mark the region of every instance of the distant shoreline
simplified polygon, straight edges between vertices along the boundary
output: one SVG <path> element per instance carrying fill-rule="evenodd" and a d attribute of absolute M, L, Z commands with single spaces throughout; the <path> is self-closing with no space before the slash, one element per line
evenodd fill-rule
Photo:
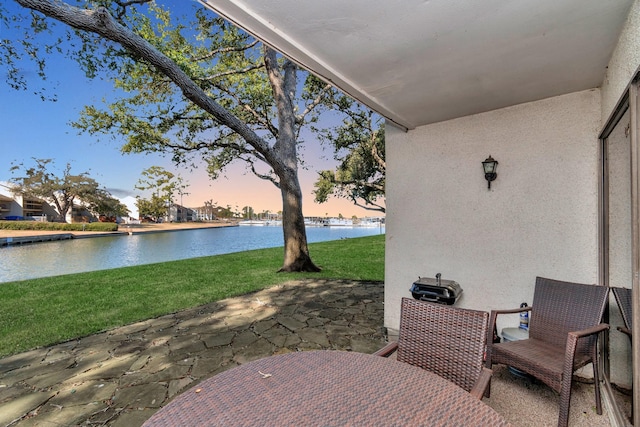
<path fill-rule="evenodd" d="M 135 234 L 151 232 L 166 232 L 208 228 L 238 226 L 237 221 L 214 221 L 212 222 L 193 222 L 171 223 L 153 223 L 131 224 L 119 224 L 118 231 L 111 232 L 97 231 L 79 231 L 67 232 L 60 230 L 12 230 L 0 229 L 0 239 L 9 238 L 17 238 L 58 235 L 64 234 L 68 235 L 71 234 L 74 238 L 95 237 L 112 235 L 131 234 Z"/>

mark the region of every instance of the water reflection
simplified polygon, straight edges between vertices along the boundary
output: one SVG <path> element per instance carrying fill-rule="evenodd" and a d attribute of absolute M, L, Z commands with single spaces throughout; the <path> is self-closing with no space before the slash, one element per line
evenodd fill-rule
<path fill-rule="evenodd" d="M 282 228 L 278 227 L 224 227 L 186 230 L 173 232 L 135 234 L 131 236 L 100 237 L 48 242 L 34 244 L 11 246 L 0 248 L 0 282 L 4 282 L 137 265 L 237 252 L 248 250 L 282 246 L 283 242 Z M 315 242 L 373 235 L 383 233 L 385 228 L 331 227 L 310 227 L 306 229 L 309 243 Z"/>

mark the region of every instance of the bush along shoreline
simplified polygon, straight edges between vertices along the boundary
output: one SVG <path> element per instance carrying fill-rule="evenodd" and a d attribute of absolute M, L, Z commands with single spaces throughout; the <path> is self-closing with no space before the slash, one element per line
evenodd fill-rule
<path fill-rule="evenodd" d="M 0 229 L 9 230 L 30 230 L 53 231 L 63 231 L 67 232 L 72 231 L 80 231 L 109 232 L 118 231 L 118 224 L 109 222 L 77 223 L 40 222 L 36 221 L 0 221 Z"/>

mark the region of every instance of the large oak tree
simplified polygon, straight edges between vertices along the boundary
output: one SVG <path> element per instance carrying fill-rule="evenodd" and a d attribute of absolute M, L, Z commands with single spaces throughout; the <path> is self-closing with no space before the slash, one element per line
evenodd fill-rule
<path fill-rule="evenodd" d="M 89 77 L 106 76 L 113 79 L 119 98 L 103 109 L 88 105 L 74 126 L 93 134 L 115 134 L 125 137 L 124 152 L 161 152 L 170 154 L 176 163 L 187 163 L 197 158 L 206 161 L 210 175 L 214 178 L 233 161 L 244 161 L 255 175 L 272 182 L 281 191 L 284 240 L 284 260 L 281 271 L 319 271 L 309 256 L 302 207 L 302 193 L 298 177 L 300 132 L 306 126 L 317 121 L 319 114 L 328 107 L 323 101 L 327 95 L 336 96 L 335 90 L 307 73 L 304 84 L 298 81 L 299 69 L 293 62 L 201 7 L 192 7 L 194 18 L 189 24 L 183 16 L 177 23 L 168 10 L 149 0 L 117 1 L 79 1 L 74 5 L 57 0 L 13 0 L 18 4 L 37 13 L 32 14 L 31 29 L 40 32 L 48 30 L 53 22 L 65 23 L 71 29 L 66 40 L 46 48 L 47 52 L 57 49 L 75 59 Z M 14 73 L 16 49 L 13 45 L 11 54 L 0 55 L 9 69 L 8 75 L 14 86 L 19 87 L 23 84 L 19 73 Z M 25 50 L 38 60 L 39 69 L 44 70 L 46 56 L 30 36 L 24 39 Z"/>

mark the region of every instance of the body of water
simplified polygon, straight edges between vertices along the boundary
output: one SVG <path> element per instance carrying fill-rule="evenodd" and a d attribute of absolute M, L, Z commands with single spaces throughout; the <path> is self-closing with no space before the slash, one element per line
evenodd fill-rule
<path fill-rule="evenodd" d="M 283 235 L 281 227 L 272 227 L 268 226 L 250 227 L 221 227 L 157 233 L 148 233 L 77 239 L 10 246 L 0 248 L 0 282 L 5 282 L 138 265 L 238 252 L 255 249 L 283 246 Z M 384 228 L 350 227 L 307 227 L 307 238 L 309 243 L 373 235 L 384 233 Z"/>

